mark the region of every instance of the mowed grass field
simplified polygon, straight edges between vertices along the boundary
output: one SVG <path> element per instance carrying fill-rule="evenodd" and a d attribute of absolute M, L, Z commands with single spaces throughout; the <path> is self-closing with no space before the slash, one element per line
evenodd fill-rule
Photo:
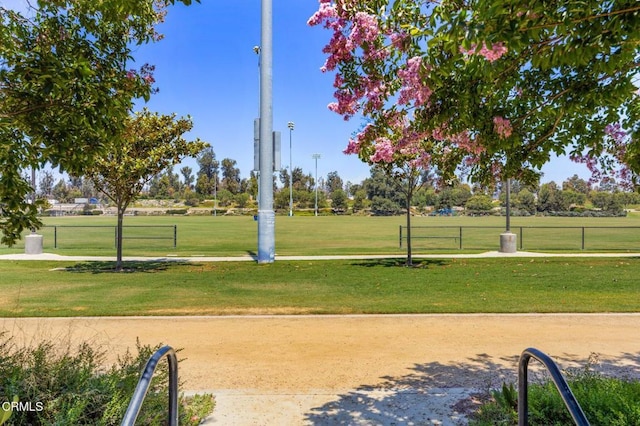
<path fill-rule="evenodd" d="M 201 263 L 151 262 L 127 263 L 135 272 L 113 273 L 113 262 L 86 262 L 0 261 L 0 317 L 42 316 L 185 315 L 320 314 L 479 313 L 620 312 L 640 312 L 639 258 L 486 258 L 482 259 L 440 259 L 420 260 L 415 268 L 404 267 L 401 260 L 279 261 L 265 266 L 250 262 L 217 262 Z"/>
<path fill-rule="evenodd" d="M 126 264 L 127 272 L 113 273 L 113 262 L 94 262 L 0 261 L 0 316 L 191 315 L 264 314 L 476 313 L 551 312 L 640 312 L 640 258 L 547 258 L 421 259 L 413 269 L 402 266 L 405 251 L 399 247 L 398 228 L 404 224 L 404 217 L 294 217 L 278 216 L 276 220 L 276 252 L 280 255 L 363 254 L 392 254 L 398 259 L 321 261 L 277 261 L 273 264 L 259 265 L 253 261 L 204 263 L 151 261 Z M 125 236 L 161 237 L 169 239 L 125 239 L 125 255 L 168 256 L 240 256 L 254 253 L 257 245 L 257 224 L 252 217 L 176 217 L 125 217 L 126 225 L 169 227 L 156 229 L 139 227 L 125 231 Z M 590 246 L 606 247 L 592 250 L 640 251 L 639 216 L 609 219 L 513 218 L 512 228 L 522 227 L 526 250 L 536 240 L 541 250 L 580 251 L 581 227 L 618 227 L 600 229 L 599 239 L 588 234 Z M 447 237 L 415 240 L 415 253 L 455 253 L 498 249 L 500 232 L 504 229 L 504 218 L 415 217 L 413 226 L 432 226 L 422 235 Z M 114 255 L 113 245 L 115 217 L 68 217 L 46 219 L 46 225 L 57 225 L 58 248 L 53 248 L 53 226 L 44 228 L 45 252 L 69 255 Z M 459 250 L 457 241 L 449 238 L 458 235 L 462 226 L 465 249 Z M 23 251 L 22 247 L 0 248 L 0 254 Z M 177 226 L 177 248 L 173 247 L 173 224 Z"/>
<path fill-rule="evenodd" d="M 229 217 L 221 216 L 133 216 L 125 217 L 124 256 L 241 256 L 254 253 L 257 249 L 257 223 L 252 216 Z M 403 217 L 321 216 L 276 216 L 276 255 L 383 254 L 402 255 L 406 249 L 399 246 L 399 227 L 406 225 Z M 640 215 L 632 214 L 625 218 L 566 218 L 548 217 L 512 218 L 512 232 L 518 234 L 518 248 L 527 251 L 582 251 L 583 231 L 584 226 L 584 251 L 640 252 Z M 457 217 L 413 217 L 412 227 L 429 227 L 414 229 L 413 246 L 416 254 L 496 251 L 499 245 L 499 234 L 504 231 L 505 217 L 487 217 L 475 218 L 461 216 Z M 87 255 L 110 256 L 115 254 L 115 217 L 70 216 L 44 219 L 45 227 L 39 231 L 44 237 L 44 248 L 46 252 L 68 255 Z M 24 252 L 23 241 L 12 248 L 0 245 L 0 254 Z M 177 231 L 177 246 L 173 248 L 174 224 Z M 462 227 L 462 251 L 460 247 L 460 227 Z"/>

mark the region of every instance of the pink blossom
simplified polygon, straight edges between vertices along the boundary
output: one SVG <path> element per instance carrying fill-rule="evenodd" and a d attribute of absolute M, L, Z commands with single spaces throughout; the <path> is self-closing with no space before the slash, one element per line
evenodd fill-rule
<path fill-rule="evenodd" d="M 133 79 L 135 78 L 137 74 L 135 70 L 129 70 L 128 72 L 127 70 L 126 77 L 129 79 Z"/>
<path fill-rule="evenodd" d="M 380 138 L 377 142 L 375 146 L 375 153 L 370 157 L 370 161 L 376 163 L 380 162 L 391 163 L 393 159 L 394 150 L 392 142 L 386 138 Z"/>
<path fill-rule="evenodd" d="M 352 43 L 357 46 L 361 46 L 365 43 L 372 43 L 377 38 L 380 33 L 380 31 L 376 17 L 365 12 L 357 12 L 353 20 L 353 26 L 349 38 Z"/>
<path fill-rule="evenodd" d="M 353 154 L 358 154 L 360 149 L 360 145 L 355 141 L 353 139 L 349 139 L 348 145 L 347 146 L 343 152 L 343 153 L 348 155 Z"/>
<path fill-rule="evenodd" d="M 616 143 L 621 144 L 624 140 L 627 134 L 621 127 L 619 123 L 609 124 L 606 126 L 604 131 L 606 135 L 610 136 Z"/>
<path fill-rule="evenodd" d="M 333 19 L 338 18 L 337 11 L 335 5 L 331 5 L 329 0 L 320 0 L 320 5 L 319 10 L 312 15 L 306 23 L 310 26 L 314 26 L 326 21 Z"/>
<path fill-rule="evenodd" d="M 505 139 L 511 136 L 513 129 L 510 120 L 504 118 L 499 116 L 493 117 L 494 126 L 494 130 L 498 135 L 501 139 Z"/>
<path fill-rule="evenodd" d="M 404 69 L 400 69 L 397 74 L 403 84 L 399 95 L 398 104 L 405 105 L 413 101 L 415 106 L 420 106 L 427 103 L 432 93 L 432 90 L 424 84 L 420 72 L 422 65 L 422 58 L 418 56 L 408 59 L 406 67 Z"/>
<path fill-rule="evenodd" d="M 507 53 L 508 49 L 502 42 L 492 44 L 491 48 L 486 47 L 488 46 L 483 41 L 482 47 L 477 51 L 477 44 L 472 44 L 470 49 L 466 49 L 461 46 L 459 51 L 464 54 L 469 55 L 477 54 L 483 57 L 491 62 L 495 61 Z"/>

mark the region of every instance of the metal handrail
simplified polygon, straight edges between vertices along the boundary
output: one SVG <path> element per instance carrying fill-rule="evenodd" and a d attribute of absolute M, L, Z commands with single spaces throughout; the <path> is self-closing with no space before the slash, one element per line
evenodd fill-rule
<path fill-rule="evenodd" d="M 150 386 L 152 377 L 159 361 L 166 355 L 169 369 L 168 426 L 178 426 L 178 363 L 175 351 L 169 346 L 164 346 L 156 351 L 150 358 L 145 367 L 139 380 L 122 422 L 120 426 L 134 426 L 138 415 L 147 393 Z"/>
<path fill-rule="evenodd" d="M 573 419 L 576 425 L 581 426 L 589 426 L 589 422 L 556 364 L 551 358 L 542 352 L 534 348 L 527 348 L 522 353 L 519 360 L 518 381 L 518 426 L 528 426 L 528 365 L 530 358 L 534 358 L 543 364 L 547 369 L 550 374 L 552 379 Z"/>

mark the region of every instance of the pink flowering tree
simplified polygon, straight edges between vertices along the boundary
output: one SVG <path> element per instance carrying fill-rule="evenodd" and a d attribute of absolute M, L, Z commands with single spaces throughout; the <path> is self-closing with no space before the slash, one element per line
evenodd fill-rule
<path fill-rule="evenodd" d="M 572 0 L 560 2 L 527 2 L 519 0 L 320 0 L 319 10 L 309 19 L 309 25 L 323 27 L 332 33 L 324 52 L 328 57 L 321 71 L 334 74 L 335 100 L 328 107 L 348 120 L 356 116 L 365 116 L 370 122 L 350 142 L 345 152 L 358 155 L 364 161 L 399 165 L 398 161 L 420 161 L 447 179 L 462 171 L 474 182 L 489 183 L 514 178 L 524 182 L 537 180 L 542 166 L 555 154 L 568 154 L 577 161 L 587 162 L 601 173 L 611 171 L 614 164 L 622 164 L 617 171 L 632 183 L 640 169 L 640 156 L 637 145 L 640 117 L 636 84 L 640 62 L 640 4 L 633 0 Z M 423 152 L 406 157 L 407 139 L 398 135 L 398 123 L 401 119 L 405 133 L 410 134 Z"/>
<path fill-rule="evenodd" d="M 348 143 L 345 153 L 359 155 L 361 159 L 371 165 L 377 165 L 394 183 L 397 188 L 405 197 L 407 237 L 407 255 L 405 265 L 413 266 L 412 255 L 411 232 L 411 201 L 415 192 L 424 184 L 423 177 L 430 169 L 432 163 L 430 158 L 431 144 L 432 140 L 426 135 L 412 127 L 411 121 L 404 114 L 390 112 L 382 128 L 373 122 L 366 123 L 358 133 Z"/>

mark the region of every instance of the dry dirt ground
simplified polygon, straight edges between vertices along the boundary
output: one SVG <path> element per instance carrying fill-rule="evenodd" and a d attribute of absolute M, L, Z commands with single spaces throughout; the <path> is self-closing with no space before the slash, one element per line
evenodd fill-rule
<path fill-rule="evenodd" d="M 596 368 L 612 374 L 640 377 L 640 314 L 586 315 L 488 315 L 311 316 L 175 317 L 20 319 L 0 318 L 0 329 L 8 330 L 18 341 L 30 342 L 45 338 L 83 340 L 111 346 L 113 354 L 123 353 L 128 348 L 135 348 L 136 339 L 151 345 L 162 343 L 180 349 L 179 375 L 184 382 L 184 390 L 212 392 L 216 397 L 218 406 L 207 424 L 234 425 L 328 425 L 343 424 L 366 425 L 445 425 L 464 424 L 464 414 L 475 401 L 471 394 L 501 385 L 503 380 L 515 382 L 518 356 L 526 347 L 534 347 L 553 357 L 561 368 L 583 367 L 592 353 L 599 354 Z"/>

